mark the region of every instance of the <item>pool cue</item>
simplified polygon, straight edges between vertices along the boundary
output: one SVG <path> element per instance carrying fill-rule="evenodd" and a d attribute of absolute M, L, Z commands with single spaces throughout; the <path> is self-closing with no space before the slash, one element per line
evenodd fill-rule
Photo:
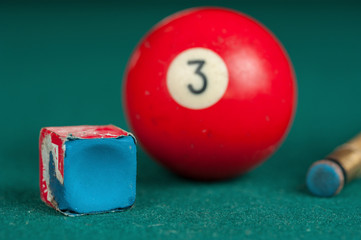
<path fill-rule="evenodd" d="M 310 192 L 315 195 L 321 197 L 331 197 L 338 194 L 343 188 L 345 184 L 360 176 L 361 174 L 361 133 L 346 143 L 336 148 L 333 152 L 323 159 L 315 162 L 309 168 L 306 178 L 306 184 Z"/>

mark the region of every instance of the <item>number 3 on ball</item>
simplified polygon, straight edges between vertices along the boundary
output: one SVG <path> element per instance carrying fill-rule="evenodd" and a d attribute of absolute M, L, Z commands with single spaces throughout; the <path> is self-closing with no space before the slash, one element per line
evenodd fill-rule
<path fill-rule="evenodd" d="M 182 106 L 191 109 L 203 109 L 212 106 L 221 99 L 227 88 L 228 84 L 228 71 L 226 65 L 220 56 L 212 50 L 204 48 L 192 48 L 184 51 L 177 55 L 171 63 L 167 72 L 167 87 L 170 94 L 175 101 Z"/>

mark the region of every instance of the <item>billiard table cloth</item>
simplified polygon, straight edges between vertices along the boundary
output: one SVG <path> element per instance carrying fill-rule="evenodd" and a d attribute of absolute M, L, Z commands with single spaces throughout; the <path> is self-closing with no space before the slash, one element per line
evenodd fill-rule
<path fill-rule="evenodd" d="M 147 1 L 136 0 L 127 2 L 99 1 L 0 1 L 0 100 L 1 104 L 0 185 L 0 239 L 241 239 L 350 239 L 359 238 L 361 233 L 361 181 L 356 180 L 346 185 L 339 195 L 332 198 L 319 198 L 311 195 L 305 185 L 305 176 L 309 166 L 361 131 L 360 91 L 361 87 L 360 57 L 361 49 L 361 4 L 355 1 L 306 2 L 302 1 L 193 1 L 183 0 L 167 1 L 163 0 Z M 113 124 L 130 131 L 125 119 L 121 99 L 122 78 L 127 61 L 136 44 L 151 27 L 165 17 L 177 11 L 192 7 L 205 5 L 223 6 L 243 12 L 257 19 L 273 32 L 285 47 L 294 65 L 298 84 L 298 104 L 294 123 L 288 136 L 279 150 L 261 166 L 245 175 L 230 180 L 215 182 L 198 182 L 179 177 L 160 166 L 138 146 L 138 170 L 136 203 L 129 211 L 76 217 L 65 217 L 40 201 L 38 139 L 40 129 L 45 126 L 90 125 Z"/>

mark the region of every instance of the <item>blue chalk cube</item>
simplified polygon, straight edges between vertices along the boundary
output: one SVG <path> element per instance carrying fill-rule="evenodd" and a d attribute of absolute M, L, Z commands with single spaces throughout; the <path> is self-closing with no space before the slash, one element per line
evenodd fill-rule
<path fill-rule="evenodd" d="M 42 156 L 43 170 L 43 177 L 48 195 L 41 197 L 45 202 L 67 215 L 86 214 L 122 210 L 129 208 L 134 204 L 136 193 L 136 147 L 134 137 L 130 135 L 107 138 L 84 138 L 74 137 L 74 134 L 68 135 L 63 141 L 50 141 L 55 136 L 54 140 L 62 138 L 54 133 L 48 140 L 44 137 L 41 152 L 49 154 L 48 161 L 48 165 L 44 155 Z M 56 147 L 57 142 L 62 142 L 63 155 L 59 150 L 60 146 Z M 48 180 L 46 176 L 48 173 Z"/>

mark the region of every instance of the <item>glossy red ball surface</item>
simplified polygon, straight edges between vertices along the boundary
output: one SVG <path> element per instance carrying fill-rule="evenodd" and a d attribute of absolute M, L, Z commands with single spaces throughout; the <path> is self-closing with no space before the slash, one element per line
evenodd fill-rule
<path fill-rule="evenodd" d="M 292 65 L 285 51 L 277 39 L 266 28 L 256 21 L 238 12 L 226 9 L 212 8 L 196 8 L 177 13 L 165 19 L 155 26 L 141 41 L 130 58 L 126 72 L 123 92 L 125 112 L 132 131 L 145 149 L 158 161 L 163 165 L 182 176 L 204 180 L 214 180 L 232 177 L 248 171 L 261 163 L 275 151 L 287 133 L 292 121 L 296 105 L 296 83 Z"/>

